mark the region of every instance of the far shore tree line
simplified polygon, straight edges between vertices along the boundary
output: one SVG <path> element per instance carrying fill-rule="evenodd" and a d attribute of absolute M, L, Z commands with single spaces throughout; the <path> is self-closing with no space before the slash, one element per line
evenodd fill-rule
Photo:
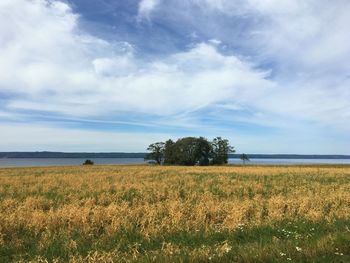
<path fill-rule="evenodd" d="M 189 166 L 198 165 L 202 166 L 213 165 L 220 165 L 228 163 L 229 154 L 234 153 L 235 151 L 234 147 L 230 145 L 228 140 L 220 137 L 217 137 L 210 141 L 203 137 L 185 137 L 174 141 L 170 139 L 164 142 L 151 143 L 147 149 L 150 152 L 145 156 L 145 160 L 151 160 L 158 164 L 173 165 L 184 165 Z M 249 160 L 247 155 L 243 154 L 241 157 L 242 161 Z"/>

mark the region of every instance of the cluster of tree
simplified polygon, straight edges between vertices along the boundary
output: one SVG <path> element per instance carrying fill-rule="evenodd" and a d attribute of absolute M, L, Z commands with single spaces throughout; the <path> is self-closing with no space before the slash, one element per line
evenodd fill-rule
<path fill-rule="evenodd" d="M 235 152 L 234 147 L 230 146 L 228 140 L 220 137 L 217 137 L 210 141 L 203 137 L 184 137 L 186 138 L 181 138 L 174 142 L 170 139 L 165 142 L 157 142 L 150 145 L 147 150 L 151 152 L 145 156 L 145 160 L 154 160 L 158 164 L 181 165 L 201 165 L 203 166 L 213 164 L 213 165 L 226 164 L 228 161 L 229 154 Z"/>
<path fill-rule="evenodd" d="M 92 160 L 88 159 L 84 161 L 86 162 L 83 163 L 83 165 L 94 165 L 94 162 Z"/>

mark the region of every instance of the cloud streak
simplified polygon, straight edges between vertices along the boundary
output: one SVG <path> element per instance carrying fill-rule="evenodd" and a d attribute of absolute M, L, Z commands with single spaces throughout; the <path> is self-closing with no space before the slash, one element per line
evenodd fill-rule
<path fill-rule="evenodd" d="M 274 130 L 284 130 L 286 136 L 290 136 L 293 127 L 313 124 L 312 129 L 329 129 L 345 137 L 350 130 L 350 87 L 350 46 L 349 13 L 350 5 L 347 1 L 337 0 L 333 2 L 312 0 L 262 1 L 253 0 L 221 1 L 203 0 L 177 1 L 147 0 L 140 1 L 133 17 L 134 30 L 149 30 L 153 32 L 167 32 L 170 39 L 180 38 L 186 45 L 168 54 L 144 54 L 142 48 L 143 43 L 97 37 L 81 26 L 84 17 L 74 12 L 68 4 L 60 1 L 32 0 L 1 0 L 0 8 L 0 119 L 6 120 L 27 115 L 52 117 L 53 123 L 56 118 L 82 120 L 101 120 L 107 123 L 143 123 L 147 126 L 162 125 L 184 128 L 202 127 L 230 131 L 238 123 L 254 124 L 258 127 L 268 127 Z M 178 22 L 183 30 L 178 30 Z"/>

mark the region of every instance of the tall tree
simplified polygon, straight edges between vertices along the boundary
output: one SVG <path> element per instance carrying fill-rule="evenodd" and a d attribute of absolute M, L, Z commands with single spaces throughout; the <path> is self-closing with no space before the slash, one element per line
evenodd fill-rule
<path fill-rule="evenodd" d="M 227 164 L 228 162 L 228 155 L 235 152 L 234 147 L 230 146 L 229 141 L 220 137 L 215 137 L 217 138 L 214 138 L 211 144 L 212 146 L 211 158 L 212 157 L 211 163 L 214 164 Z"/>
<path fill-rule="evenodd" d="M 199 137 L 197 140 L 196 155 L 197 160 L 198 164 L 202 166 L 206 166 L 209 165 L 209 160 L 212 149 L 212 147 L 210 143 L 207 139 L 203 137 Z"/>
<path fill-rule="evenodd" d="M 197 155 L 196 157 L 197 151 L 197 138 L 193 137 L 186 137 L 184 138 L 178 139 L 175 144 L 175 148 L 176 164 L 185 165 L 195 165 L 198 159 Z"/>
<path fill-rule="evenodd" d="M 153 160 L 157 162 L 157 164 L 162 164 L 164 157 L 164 147 L 165 143 L 163 142 L 159 142 L 151 144 L 150 144 L 148 148 L 146 149 L 151 152 L 147 154 L 144 159 L 147 160 Z"/>
<path fill-rule="evenodd" d="M 195 138 L 197 137 L 186 137 L 177 140 L 176 142 L 169 140 L 165 143 L 164 156 L 164 163 L 167 164 L 192 165 L 209 165 L 209 159 L 211 150 L 211 146 L 207 139 L 203 137 Z"/>
<path fill-rule="evenodd" d="M 164 164 L 176 164 L 176 158 L 177 160 L 176 153 L 176 147 L 175 142 L 170 139 L 166 141 L 164 147 Z"/>

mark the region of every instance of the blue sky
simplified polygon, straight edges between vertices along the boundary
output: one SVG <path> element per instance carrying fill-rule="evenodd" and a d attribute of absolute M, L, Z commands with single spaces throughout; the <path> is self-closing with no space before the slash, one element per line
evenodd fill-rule
<path fill-rule="evenodd" d="M 40 150 L 63 151 L 144 151 L 148 144 L 156 141 L 187 136 L 204 136 L 210 139 L 217 136 L 227 137 L 238 152 L 259 153 L 350 154 L 350 27 L 350 2 L 346 0 L 327 1 L 323 0 L 175 0 L 64 0 L 0 0 L 0 151 L 33 151 Z"/>

